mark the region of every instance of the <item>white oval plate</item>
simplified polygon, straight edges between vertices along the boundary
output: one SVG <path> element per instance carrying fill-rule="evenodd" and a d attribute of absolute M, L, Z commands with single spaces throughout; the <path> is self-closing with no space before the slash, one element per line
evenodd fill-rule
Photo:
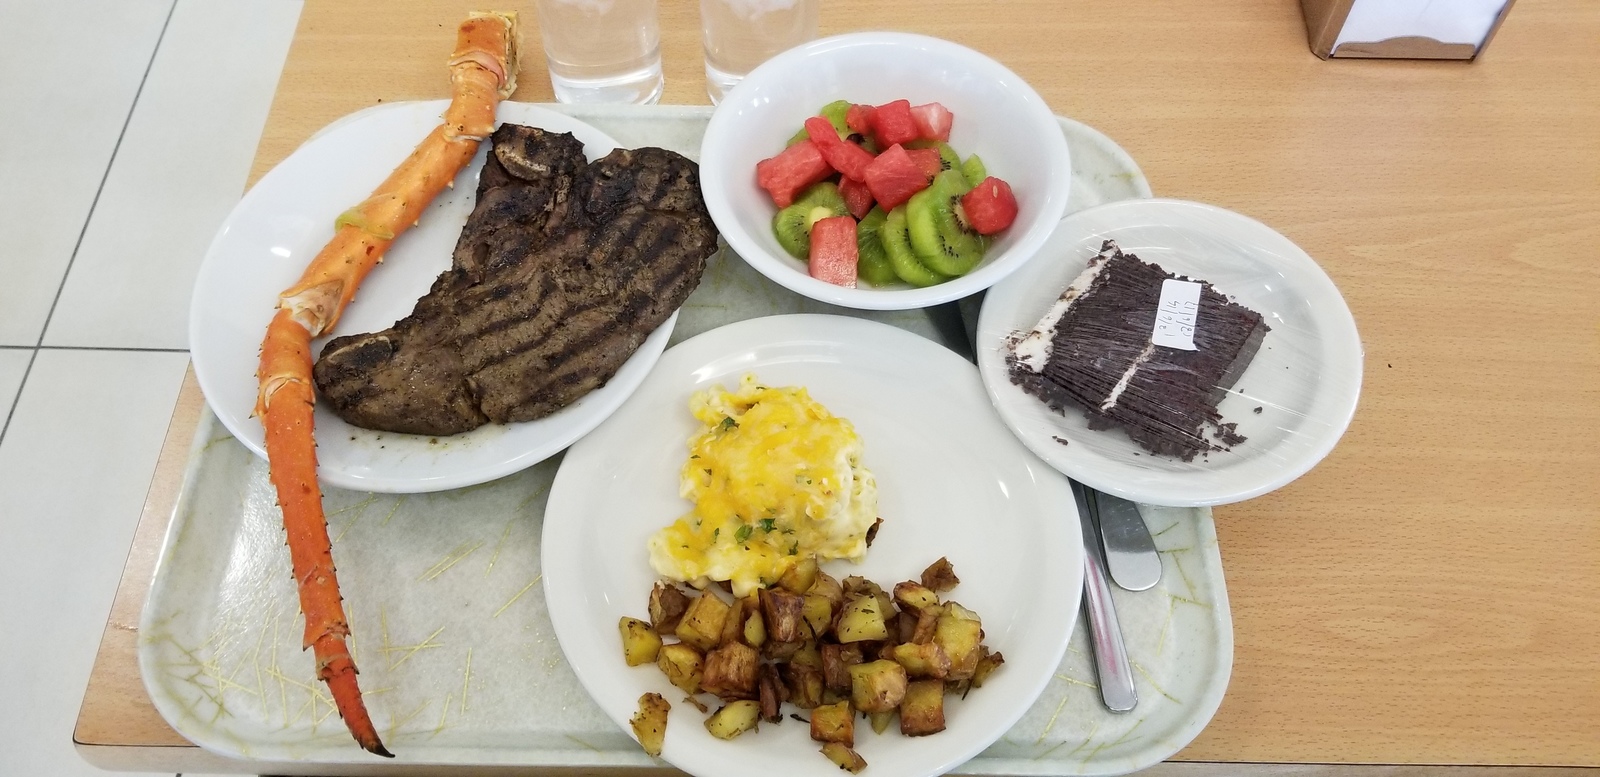
<path fill-rule="evenodd" d="M 605 712 L 626 731 L 643 692 L 659 692 L 673 705 L 662 758 L 699 777 L 770 775 L 836 777 L 840 770 L 819 753 L 806 725 L 790 719 L 727 742 L 710 737 L 703 718 L 654 666 L 627 667 L 622 658 L 617 622 L 624 615 L 644 618 L 654 575 L 645 549 L 647 537 L 693 507 L 678 496 L 678 475 L 696 426 L 687 405 L 691 393 L 717 383 L 733 387 L 746 372 L 768 384 L 805 386 L 817 401 L 854 424 L 865 444 L 865 465 L 877 475 L 883 524 L 864 563 L 832 562 L 824 568 L 837 576 L 860 574 L 886 585 L 915 577 L 940 555 L 950 558 L 962 583 L 948 596 L 982 615 L 988 646 L 1004 654 L 1005 666 L 965 699 L 947 699 L 945 732 L 923 738 L 903 738 L 896 727 L 876 736 L 864 722 L 857 728 L 856 749 L 870 765 L 868 773 L 901 777 L 941 774 L 978 754 L 1008 730 L 1031 705 L 1058 665 L 1075 622 L 1081 592 L 1082 548 L 1074 502 L 1066 479 L 1043 465 L 997 422 L 972 365 L 934 342 L 886 325 L 844 316 L 794 315 L 745 320 L 703 334 L 670 349 L 635 395 L 618 412 L 568 451 L 552 487 L 544 522 L 543 578 L 549 610 L 561 647 L 585 687 Z"/>
<path fill-rule="evenodd" d="M 1245 500 L 1277 489 L 1310 470 L 1333 448 L 1353 417 L 1361 384 L 1363 352 L 1353 317 L 1334 283 L 1304 251 L 1273 229 L 1245 216 L 1205 204 L 1174 200 L 1123 200 L 1082 211 L 1062 220 L 1040 253 L 1025 267 L 987 292 L 977 331 L 979 369 L 992 400 L 1007 425 L 1032 450 L 1058 470 L 1094 488 L 1141 503 L 1174 506 L 1205 506 Z M 1211 282 L 1218 291 L 1262 315 L 1271 329 L 1250 366 L 1218 407 L 1225 422 L 1235 422 L 1247 441 L 1226 452 L 1215 452 L 1190 462 L 1148 454 L 1119 430 L 1091 431 L 1082 412 L 1056 413 L 1011 382 L 1005 360 L 1005 340 L 1013 331 L 1030 331 L 1106 239 L 1167 271 Z"/>
<path fill-rule="evenodd" d="M 302 146 L 260 180 L 227 217 L 200 267 L 191 307 L 190 338 L 194 368 L 210 407 L 230 432 L 257 455 L 265 457 L 262 426 L 252 415 L 257 390 L 256 371 L 260 343 L 281 291 L 292 284 L 332 235 L 334 217 L 369 194 L 438 122 L 448 101 L 429 101 L 364 111 L 340 120 Z M 638 385 L 667 345 L 677 314 L 656 330 L 608 383 L 554 415 L 531 422 L 486 426 L 461 435 L 434 437 L 373 431 L 351 426 L 320 406 L 315 419 L 320 480 L 340 488 L 395 493 L 438 491 L 481 483 L 524 469 L 567 447 L 614 411 Z M 476 183 L 489 147 L 485 143 L 471 163 L 425 212 L 420 225 L 399 237 L 383 262 L 366 280 L 330 337 L 385 329 L 410 312 L 438 275 L 450 266 L 452 250 L 475 201 Z M 618 147 L 616 141 L 588 124 L 530 104 L 500 103 L 497 120 L 571 133 L 582 140 L 591 161 Z M 312 345 L 319 354 L 326 337 Z"/>

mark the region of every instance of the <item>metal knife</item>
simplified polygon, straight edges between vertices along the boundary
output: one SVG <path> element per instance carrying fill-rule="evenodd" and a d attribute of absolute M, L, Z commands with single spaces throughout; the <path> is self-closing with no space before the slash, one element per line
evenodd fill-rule
<path fill-rule="evenodd" d="M 1102 543 L 1110 576 L 1120 587 L 1132 591 L 1143 591 L 1153 587 L 1161 580 L 1162 562 L 1151 535 L 1135 503 L 1115 496 L 1084 487 L 1101 532 Z"/>
<path fill-rule="evenodd" d="M 1120 713 L 1130 711 L 1138 704 L 1131 668 L 1111 596 L 1111 588 L 1106 576 L 1098 528 L 1093 518 L 1089 502 L 1091 490 L 1074 481 L 1070 481 L 1078 505 L 1085 551 L 1084 610 L 1090 629 L 1090 636 L 1102 699 L 1109 710 Z"/>

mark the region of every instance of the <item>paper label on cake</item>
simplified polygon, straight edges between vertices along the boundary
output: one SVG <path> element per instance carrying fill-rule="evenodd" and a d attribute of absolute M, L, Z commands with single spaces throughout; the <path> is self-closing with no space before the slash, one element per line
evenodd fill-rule
<path fill-rule="evenodd" d="M 1187 350 L 1196 350 L 1193 340 L 1201 291 L 1201 283 L 1168 279 L 1163 282 L 1158 309 L 1150 342 L 1158 346 Z"/>

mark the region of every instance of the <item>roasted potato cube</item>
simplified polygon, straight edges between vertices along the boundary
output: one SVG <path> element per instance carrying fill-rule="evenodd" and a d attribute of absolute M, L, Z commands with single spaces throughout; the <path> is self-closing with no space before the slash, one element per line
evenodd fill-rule
<path fill-rule="evenodd" d="M 692 601 L 675 630 L 675 635 L 684 642 L 704 651 L 710 650 L 720 644 L 724 626 L 730 607 L 712 592 L 704 592 Z"/>
<path fill-rule="evenodd" d="M 943 605 L 945 613 L 962 620 L 967 620 L 981 623 L 981 618 L 977 613 L 964 607 L 957 602 L 951 601 Z"/>
<path fill-rule="evenodd" d="M 947 558 L 942 557 L 922 572 L 920 579 L 923 586 L 937 593 L 947 592 L 957 586 L 960 582 Z"/>
<path fill-rule="evenodd" d="M 650 624 L 638 619 L 624 616 L 619 620 L 619 629 L 623 643 L 625 660 L 628 666 L 638 666 L 654 662 L 662 645 L 661 637 L 653 630 Z"/>
<path fill-rule="evenodd" d="M 746 611 L 742 637 L 744 642 L 752 647 L 759 648 L 766 642 L 767 636 L 764 619 L 758 607 Z"/>
<path fill-rule="evenodd" d="M 815 634 L 824 634 L 832 622 L 834 611 L 834 602 L 821 595 L 815 594 L 806 594 L 803 598 L 802 615 Z"/>
<path fill-rule="evenodd" d="M 646 753 L 652 757 L 660 755 L 662 749 L 670 705 L 663 697 L 655 693 L 646 693 L 640 697 L 638 711 L 630 722 L 633 732 Z"/>
<path fill-rule="evenodd" d="M 855 709 L 868 713 L 882 712 L 894 710 L 901 702 L 905 694 L 908 682 L 907 671 L 899 664 L 892 661 L 880 660 L 852 666 L 848 669 L 852 680 L 851 701 Z"/>
<path fill-rule="evenodd" d="M 820 670 L 806 666 L 791 665 L 784 666 L 782 671 L 788 691 L 788 701 L 802 709 L 813 709 L 822 704 L 824 691 L 823 677 Z"/>
<path fill-rule="evenodd" d="M 803 611 L 803 597 L 780 589 L 767 589 L 762 591 L 760 597 L 765 624 L 769 639 L 781 642 L 799 641 L 807 638 L 801 627 L 804 622 Z"/>
<path fill-rule="evenodd" d="M 705 656 L 700 686 L 706 691 L 724 699 L 738 699 L 751 698 L 756 692 L 760 665 L 760 657 L 756 650 L 738 641 L 734 641 L 712 650 Z"/>
<path fill-rule="evenodd" d="M 896 585 L 893 590 L 893 600 L 903 608 L 915 611 L 919 611 L 926 607 L 939 604 L 938 594 L 928 588 L 915 582 L 905 581 Z"/>
<path fill-rule="evenodd" d="M 762 651 L 765 656 L 776 661 L 785 662 L 790 661 L 794 654 L 806 645 L 805 641 L 778 642 L 769 638 L 762 647 Z"/>
<path fill-rule="evenodd" d="M 919 616 L 916 612 L 903 610 L 895 616 L 891 625 L 891 632 L 892 642 L 896 644 L 914 642 L 915 630 Z"/>
<path fill-rule="evenodd" d="M 971 678 L 976 671 L 982 637 L 981 624 L 977 621 L 969 620 L 948 613 L 938 618 L 933 643 L 941 647 L 950 660 L 950 668 L 946 680 L 966 680 Z"/>
<path fill-rule="evenodd" d="M 866 593 L 857 597 L 846 604 L 835 625 L 835 633 L 841 643 L 857 642 L 871 640 L 882 640 L 888 638 L 888 631 L 885 614 L 877 597 Z"/>
<path fill-rule="evenodd" d="M 906 669 L 908 676 L 920 678 L 946 679 L 950 671 L 951 661 L 940 645 L 933 643 L 921 644 L 910 643 L 894 646 L 891 658 Z"/>
<path fill-rule="evenodd" d="M 786 571 L 779 579 L 777 583 L 780 588 L 793 594 L 805 594 L 814 583 L 819 572 L 817 562 L 814 556 L 807 556 Z"/>
<path fill-rule="evenodd" d="M 820 670 L 824 666 L 818 643 L 814 641 L 807 641 L 789 657 L 790 664 L 806 666 Z"/>
<path fill-rule="evenodd" d="M 829 600 L 835 608 L 841 605 L 845 598 L 842 586 L 839 581 L 826 573 L 819 571 L 815 581 L 807 593 L 813 595 L 821 596 Z"/>
<path fill-rule="evenodd" d="M 826 742 L 820 751 L 841 769 L 853 774 L 859 773 L 866 768 L 867 764 L 865 760 L 851 748 L 843 744 L 835 742 Z"/>
<path fill-rule="evenodd" d="M 944 683 L 938 680 L 919 680 L 909 684 L 899 711 L 901 732 L 907 736 L 923 736 L 940 732 L 945 728 L 943 704 L 944 690 Z"/>
<path fill-rule="evenodd" d="M 880 734 L 887 730 L 893 720 L 896 713 L 893 711 L 870 713 L 868 717 L 872 728 L 875 733 Z"/>
<path fill-rule="evenodd" d="M 1003 654 L 996 652 L 991 654 L 987 647 L 980 647 L 980 656 L 972 680 L 972 687 L 980 687 L 988 676 L 997 668 L 1004 663 Z"/>
<path fill-rule="evenodd" d="M 693 694 L 701 692 L 701 683 L 703 667 L 703 658 L 701 653 L 692 646 L 684 643 L 675 643 L 662 646 L 658 652 L 657 665 L 672 684 L 688 693 Z"/>
<path fill-rule="evenodd" d="M 875 595 L 882 592 L 882 588 L 874 582 L 861 576 L 853 575 L 846 577 L 842 583 L 842 588 L 847 599 L 866 594 Z"/>
<path fill-rule="evenodd" d="M 673 634 L 690 603 L 690 599 L 675 585 L 658 581 L 650 593 L 648 610 L 653 628 L 660 634 Z"/>
<path fill-rule="evenodd" d="M 837 691 L 824 687 L 821 703 L 823 705 L 830 705 L 842 702 L 848 702 L 850 694 L 846 691 Z"/>
<path fill-rule="evenodd" d="M 813 740 L 821 742 L 836 742 L 848 747 L 854 747 L 854 712 L 846 700 L 831 705 L 819 706 L 812 710 L 810 722 L 810 735 Z"/>
<path fill-rule="evenodd" d="M 826 687 L 842 691 L 850 690 L 852 681 L 848 670 L 850 666 L 862 663 L 863 655 L 858 642 L 850 645 L 826 644 L 821 646 L 821 658 L 824 681 Z"/>
<path fill-rule="evenodd" d="M 759 702 L 751 700 L 740 700 L 728 703 L 705 721 L 706 728 L 712 735 L 720 739 L 730 740 L 745 732 L 759 728 L 760 706 Z"/>
<path fill-rule="evenodd" d="M 762 719 L 774 723 L 781 722 L 782 717 L 781 705 L 787 695 L 785 687 L 779 677 L 776 669 L 771 664 L 763 664 L 758 675 L 758 699 L 760 706 Z"/>
<path fill-rule="evenodd" d="M 932 642 L 936 632 L 938 618 L 943 614 L 943 608 L 939 606 L 925 608 L 918 614 L 912 637 L 909 641 L 918 644 L 924 644 Z"/>
<path fill-rule="evenodd" d="M 722 621 L 723 626 L 718 644 L 722 645 L 741 640 L 743 634 L 744 616 L 747 599 L 736 599 L 729 607 L 727 612 Z"/>

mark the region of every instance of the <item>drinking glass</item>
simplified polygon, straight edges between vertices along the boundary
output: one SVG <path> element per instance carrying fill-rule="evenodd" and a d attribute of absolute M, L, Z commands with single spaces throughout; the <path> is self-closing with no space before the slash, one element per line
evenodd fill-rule
<path fill-rule="evenodd" d="M 564 103 L 620 103 L 653 104 L 660 100 L 663 84 L 656 0 L 537 0 L 538 16 L 555 99 Z"/>
<path fill-rule="evenodd" d="M 772 56 L 817 37 L 819 0 L 700 0 L 708 97 L 716 104 L 751 70 Z"/>

